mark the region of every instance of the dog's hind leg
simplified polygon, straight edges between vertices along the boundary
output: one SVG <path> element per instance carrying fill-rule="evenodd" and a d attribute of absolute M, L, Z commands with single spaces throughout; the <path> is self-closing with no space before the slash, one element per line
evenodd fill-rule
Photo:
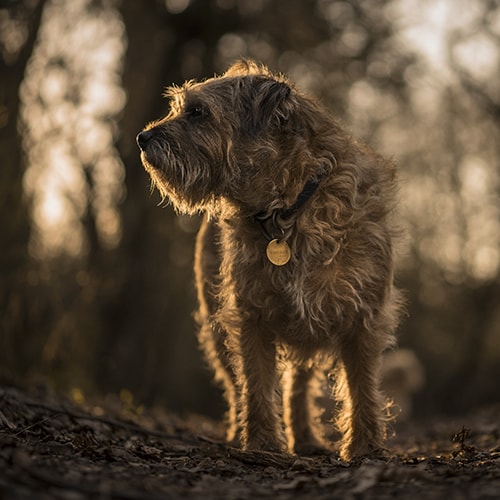
<path fill-rule="evenodd" d="M 310 363 L 289 363 L 284 375 L 283 386 L 283 395 L 284 417 L 289 448 L 292 451 L 300 455 L 310 455 L 328 453 L 327 447 L 323 443 L 322 434 L 320 430 L 321 418 L 320 412 L 315 405 L 315 397 L 319 396 L 322 370 Z"/>
<path fill-rule="evenodd" d="M 215 373 L 215 380 L 222 385 L 228 406 L 227 418 L 228 424 L 226 435 L 227 441 L 238 443 L 240 438 L 237 416 L 238 412 L 237 408 L 239 399 L 235 382 L 235 377 L 229 352 L 226 346 L 226 332 L 218 322 L 214 320 L 214 316 L 219 306 L 218 300 L 219 270 L 221 260 L 218 247 L 219 243 L 219 231 L 215 221 L 211 221 L 205 216 L 202 222 L 197 238 L 195 252 L 195 274 L 199 306 L 196 317 L 200 327 L 198 337 L 200 345 L 208 362 Z"/>

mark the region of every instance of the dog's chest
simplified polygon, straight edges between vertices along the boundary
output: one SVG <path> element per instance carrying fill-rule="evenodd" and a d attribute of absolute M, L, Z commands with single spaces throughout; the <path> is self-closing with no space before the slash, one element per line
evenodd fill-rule
<path fill-rule="evenodd" d="M 240 290 L 241 306 L 252 318 L 259 318 L 261 328 L 272 331 L 279 340 L 291 346 L 303 347 L 308 344 L 317 348 L 331 342 L 332 326 L 335 322 L 335 314 L 331 307 L 332 297 L 328 296 L 329 287 L 317 283 L 317 273 L 306 273 L 299 269 L 290 262 L 283 266 L 272 266 L 264 261 L 261 268 L 253 267 L 242 274 L 253 277 L 241 284 Z"/>
<path fill-rule="evenodd" d="M 334 259 L 328 258 L 334 254 L 333 250 L 316 257 L 312 261 L 306 249 L 295 241 L 291 244 L 291 259 L 282 265 L 274 265 L 266 254 L 266 242 L 260 233 L 255 234 L 254 228 L 245 232 L 240 226 L 241 232 L 228 232 L 222 248 L 225 254 L 223 259 L 222 274 L 226 276 L 225 282 L 227 289 L 223 291 L 225 307 L 233 308 L 233 315 L 240 316 L 240 321 L 253 323 L 257 328 L 272 332 L 279 341 L 294 346 L 310 345 L 313 349 L 331 343 L 332 332 L 338 329 L 339 324 L 342 320 L 343 298 L 336 295 L 336 276 Z M 229 297 L 237 297 L 235 301 Z"/>

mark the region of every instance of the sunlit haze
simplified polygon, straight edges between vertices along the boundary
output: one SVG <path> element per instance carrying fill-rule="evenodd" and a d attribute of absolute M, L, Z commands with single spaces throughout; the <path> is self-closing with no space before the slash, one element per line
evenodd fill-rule
<path fill-rule="evenodd" d="M 410 65 L 406 74 L 411 108 L 403 110 L 394 93 L 377 86 L 373 77 L 386 71 L 387 61 L 376 61 L 368 67 L 368 76 L 354 81 L 348 94 L 347 109 L 351 127 L 356 135 L 365 136 L 378 124 L 372 138 L 377 148 L 396 158 L 401 165 L 401 214 L 410 235 L 402 252 L 402 265 L 409 265 L 409 247 L 417 248 L 422 258 L 433 262 L 447 273 L 452 282 L 470 277 L 479 280 L 490 279 L 498 274 L 500 258 L 498 188 L 499 181 L 496 165 L 492 164 L 495 153 L 485 145 L 489 127 L 487 121 L 475 125 L 457 122 L 454 137 L 444 136 L 443 112 L 459 76 L 468 82 L 485 81 L 485 89 L 499 71 L 499 46 L 493 35 L 500 35 L 500 14 L 487 16 L 483 3 L 461 0 L 401 0 L 388 3 L 384 15 L 393 22 L 395 42 L 402 50 L 419 55 L 423 63 Z M 113 247 L 120 242 L 121 226 L 118 206 L 124 199 L 124 168 L 114 146 L 116 117 L 127 101 L 120 83 L 121 67 L 126 44 L 123 26 L 118 13 L 112 9 L 96 12 L 86 8 L 90 0 L 51 0 L 47 4 L 37 46 L 29 65 L 21 92 L 23 104 L 22 117 L 26 129 L 25 142 L 30 161 L 25 177 L 25 191 L 33 201 L 34 231 L 31 248 L 33 256 L 41 258 L 62 253 L 77 256 L 85 254 L 86 238 L 82 221 L 89 210 L 96 216 L 98 236 L 104 246 Z M 322 69 L 285 51 L 278 59 L 300 86 L 314 92 L 318 83 L 323 81 Z M 362 28 L 347 28 L 336 50 L 352 58 L 362 51 L 367 39 Z M 248 45 L 238 34 L 227 33 L 218 42 L 218 52 L 223 60 L 233 59 L 246 52 Z M 323 16 L 333 24 L 354 14 L 350 4 L 322 2 Z M 185 0 L 169 0 L 164 4 L 171 13 L 182 12 L 190 3 Z M 458 141 L 466 154 L 456 159 L 453 154 L 453 141 Z M 263 39 L 257 43 L 263 57 L 272 51 Z M 440 154 L 437 165 L 435 151 Z"/>
<path fill-rule="evenodd" d="M 125 49 L 123 26 L 116 12 L 111 9 L 97 13 L 87 12 L 88 0 L 67 1 L 53 0 L 46 7 L 37 45 L 27 69 L 26 77 L 21 91 L 23 123 L 26 127 L 25 143 L 29 156 L 29 163 L 25 178 L 25 189 L 33 201 L 33 215 L 35 226 L 31 247 L 32 254 L 41 257 L 64 253 L 76 256 L 85 252 L 86 244 L 82 221 L 86 211 L 92 211 L 96 217 L 98 235 L 104 245 L 112 247 L 119 243 L 120 235 L 120 222 L 117 204 L 122 201 L 124 170 L 118 155 L 113 146 L 115 117 L 125 104 L 125 96 L 120 84 L 121 61 Z"/>

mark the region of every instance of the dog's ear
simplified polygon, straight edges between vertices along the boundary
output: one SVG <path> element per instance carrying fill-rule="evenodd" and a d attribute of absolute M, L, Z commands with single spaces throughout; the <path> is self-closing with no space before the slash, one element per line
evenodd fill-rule
<path fill-rule="evenodd" d="M 274 79 L 256 76 L 252 78 L 251 87 L 249 94 L 249 112 L 246 118 L 246 125 L 247 131 L 253 135 L 257 135 L 260 131 L 284 126 L 294 109 L 294 100 L 292 97 L 292 89 L 288 83 Z"/>
<path fill-rule="evenodd" d="M 231 65 L 228 69 L 223 76 L 226 77 L 232 77 L 254 75 L 260 74 L 265 75 L 269 74 L 269 70 L 264 66 L 259 64 L 253 60 L 249 59 L 240 59 L 240 60 Z"/>

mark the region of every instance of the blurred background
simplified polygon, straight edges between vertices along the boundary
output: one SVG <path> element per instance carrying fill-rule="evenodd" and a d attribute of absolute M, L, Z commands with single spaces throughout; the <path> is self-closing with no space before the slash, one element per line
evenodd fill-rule
<path fill-rule="evenodd" d="M 416 374 L 413 414 L 455 413 L 500 400 L 500 183 L 500 2 L 496 0 L 73 0 L 0 0 L 0 373 L 4 380 L 47 380 L 60 390 L 90 395 L 124 392 L 142 404 L 158 404 L 175 411 L 220 415 L 224 406 L 197 347 L 193 314 L 195 307 L 192 268 L 193 246 L 199 218 L 175 216 L 171 207 L 162 207 L 140 163 L 135 137 L 147 121 L 160 117 L 167 107 L 162 95 L 165 86 L 220 73 L 239 56 L 256 58 L 274 69 L 288 74 L 300 87 L 316 96 L 355 134 L 400 165 L 400 222 L 406 233 L 399 252 L 397 282 L 408 294 L 408 313 L 399 330 L 399 342 Z"/>

